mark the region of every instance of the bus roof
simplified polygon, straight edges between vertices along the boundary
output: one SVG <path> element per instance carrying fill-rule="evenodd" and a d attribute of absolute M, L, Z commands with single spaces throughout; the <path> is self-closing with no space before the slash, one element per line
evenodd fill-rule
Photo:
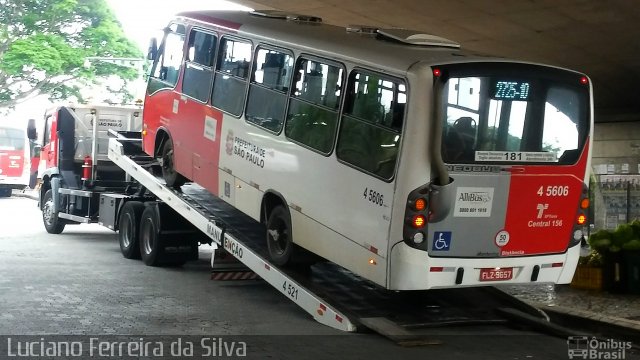
<path fill-rule="evenodd" d="M 24 132 L 26 128 L 26 122 L 24 125 L 22 122 L 18 121 L 14 121 L 7 119 L 0 119 L 0 128 L 7 129 L 13 129 L 18 130 Z"/>
<path fill-rule="evenodd" d="M 224 28 L 241 35 L 249 36 L 280 46 L 297 49 L 303 52 L 308 52 L 336 59 L 352 60 L 371 67 L 403 73 L 414 63 L 421 61 L 437 65 L 463 61 L 488 60 L 485 56 L 481 58 L 472 53 L 446 46 L 411 45 L 369 34 L 361 33 L 347 32 L 346 28 L 317 22 L 295 21 L 279 18 L 260 16 L 240 11 L 189 11 L 180 13 L 176 16 L 183 19 Z"/>

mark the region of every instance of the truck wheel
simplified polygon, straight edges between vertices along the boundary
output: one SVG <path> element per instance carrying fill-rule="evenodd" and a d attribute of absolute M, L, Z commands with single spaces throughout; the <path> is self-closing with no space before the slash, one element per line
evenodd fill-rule
<path fill-rule="evenodd" d="M 276 265 L 282 266 L 289 263 L 293 254 L 295 245 L 292 240 L 291 224 L 290 215 L 283 205 L 277 205 L 271 212 L 268 219 L 266 234 L 268 251 L 271 259 Z"/>
<path fill-rule="evenodd" d="M 140 259 L 139 230 L 139 226 L 142 214 L 144 210 L 144 203 L 137 201 L 130 201 L 125 203 L 121 210 L 119 218 L 119 230 L 117 235 L 121 251 L 124 257 L 128 259 Z"/>
<path fill-rule="evenodd" d="M 50 189 L 46 191 L 43 200 L 42 211 L 43 221 L 45 228 L 48 233 L 55 234 L 60 234 L 64 229 L 65 223 L 60 220 L 57 213 L 53 213 L 53 205 L 52 190 Z"/>
<path fill-rule="evenodd" d="M 141 257 L 144 263 L 149 266 L 160 266 L 160 253 L 162 249 L 160 245 L 160 226 L 156 211 L 153 207 L 147 206 L 142 213 L 140 221 L 139 249 Z"/>
<path fill-rule="evenodd" d="M 164 144 L 161 155 L 162 161 L 162 175 L 168 187 L 178 188 L 186 182 L 186 178 L 180 174 L 175 170 L 175 162 L 173 146 L 171 139 L 167 139 Z"/>

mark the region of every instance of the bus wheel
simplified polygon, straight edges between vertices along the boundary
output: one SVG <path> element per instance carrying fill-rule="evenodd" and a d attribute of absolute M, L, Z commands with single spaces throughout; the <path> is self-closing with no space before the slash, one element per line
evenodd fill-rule
<path fill-rule="evenodd" d="M 139 249 L 141 257 L 144 263 L 149 266 L 159 266 L 161 257 L 160 253 L 162 249 L 160 245 L 160 225 L 155 207 L 147 206 L 142 213 L 140 221 Z"/>
<path fill-rule="evenodd" d="M 292 257 L 294 250 L 294 246 L 291 235 L 291 222 L 289 213 L 282 205 L 278 205 L 273 209 L 268 218 L 266 234 L 268 250 L 271 260 L 277 265 L 282 266 L 288 264 Z"/>
<path fill-rule="evenodd" d="M 42 211 L 43 221 L 45 228 L 48 233 L 55 234 L 60 234 L 64 229 L 65 223 L 60 220 L 57 213 L 53 213 L 53 205 L 52 190 L 50 189 L 46 191 L 43 200 Z"/>
<path fill-rule="evenodd" d="M 162 174 L 167 186 L 177 188 L 183 185 L 187 180 L 175 170 L 175 162 L 173 145 L 171 139 L 167 139 L 164 144 L 161 155 L 162 170 Z"/>
<path fill-rule="evenodd" d="M 117 235 L 121 251 L 124 257 L 128 259 L 140 259 L 139 231 L 139 227 L 142 213 L 144 210 L 144 203 L 137 201 L 129 201 L 122 207 L 119 218 L 119 230 Z"/>
<path fill-rule="evenodd" d="M 0 188 L 0 197 L 10 197 L 12 193 L 12 190 L 9 188 Z"/>

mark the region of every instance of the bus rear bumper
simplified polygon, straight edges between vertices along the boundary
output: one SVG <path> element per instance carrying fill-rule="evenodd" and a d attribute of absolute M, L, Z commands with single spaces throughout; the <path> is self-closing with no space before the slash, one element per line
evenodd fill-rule
<path fill-rule="evenodd" d="M 10 189 L 21 190 L 25 188 L 29 185 L 29 180 L 28 178 L 25 180 L 21 178 L 6 178 L 4 179 L 0 179 L 0 189 Z"/>
<path fill-rule="evenodd" d="M 390 256 L 389 282 L 387 288 L 394 290 L 418 290 L 478 286 L 490 286 L 502 284 L 523 284 L 546 283 L 563 284 L 570 283 L 576 268 L 580 252 L 580 245 L 569 248 L 565 253 L 539 256 L 492 258 L 438 258 L 430 257 L 427 252 L 415 250 L 402 242 L 393 247 Z M 491 279 L 490 272 L 497 274 L 499 279 Z"/>

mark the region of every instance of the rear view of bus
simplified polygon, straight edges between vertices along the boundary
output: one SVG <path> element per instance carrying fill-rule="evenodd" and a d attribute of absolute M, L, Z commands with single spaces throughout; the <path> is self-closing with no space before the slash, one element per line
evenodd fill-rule
<path fill-rule="evenodd" d="M 4 125 L 0 125 L 0 197 L 4 197 L 11 196 L 11 189 L 23 189 L 29 185 L 30 167 L 30 151 L 25 131 L 21 129 Z"/>
<path fill-rule="evenodd" d="M 582 74 L 556 68 L 527 64 L 494 62 L 431 66 L 434 84 L 434 125 L 431 129 L 431 181 L 418 188 L 409 188 L 403 231 L 405 245 L 422 252 L 393 250 L 391 280 L 399 288 L 412 288 L 490 285 L 501 283 L 569 283 L 573 277 L 586 224 L 587 209 L 589 205 L 587 188 L 592 124 L 592 101 L 590 80 Z M 427 269 L 414 277 L 406 276 L 416 261 L 429 263 Z"/>

